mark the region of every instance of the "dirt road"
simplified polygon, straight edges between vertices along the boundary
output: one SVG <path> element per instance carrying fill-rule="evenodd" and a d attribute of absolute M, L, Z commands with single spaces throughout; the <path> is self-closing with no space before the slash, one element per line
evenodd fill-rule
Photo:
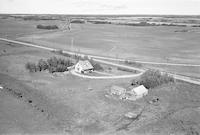
<path fill-rule="evenodd" d="M 109 76 L 91 76 L 83 74 L 80 74 L 76 72 L 73 70 L 71 70 L 71 73 L 76 76 L 84 78 L 93 79 L 115 79 L 130 78 L 135 78 L 141 76 L 143 73 L 142 72 L 137 74 L 126 75 L 122 75 L 116 76 L 117 75 Z"/>

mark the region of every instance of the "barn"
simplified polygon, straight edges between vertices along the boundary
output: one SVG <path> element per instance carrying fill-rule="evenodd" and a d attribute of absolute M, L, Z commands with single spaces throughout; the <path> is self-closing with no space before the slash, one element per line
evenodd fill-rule
<path fill-rule="evenodd" d="M 141 86 L 136 87 L 131 90 L 131 92 L 136 98 L 140 98 L 147 95 L 148 93 L 148 89 L 146 89 L 143 85 L 139 85 Z"/>
<path fill-rule="evenodd" d="M 88 60 L 83 60 L 85 61 L 81 60 L 75 65 L 75 71 L 79 73 L 86 73 L 94 71 L 94 67 L 92 65 Z"/>

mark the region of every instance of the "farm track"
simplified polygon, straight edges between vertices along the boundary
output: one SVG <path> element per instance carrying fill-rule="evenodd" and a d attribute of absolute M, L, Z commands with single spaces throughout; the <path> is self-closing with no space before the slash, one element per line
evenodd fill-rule
<path fill-rule="evenodd" d="M 81 74 L 78 73 L 73 70 L 71 70 L 71 73 L 76 76 L 84 78 L 93 79 L 115 79 L 130 78 L 134 78 L 138 77 L 143 74 L 142 72 L 137 74 L 125 75 L 120 75 L 116 76 L 118 75 L 108 76 L 92 76 Z"/>
<path fill-rule="evenodd" d="M 121 61 L 125 61 L 125 59 L 121 59 L 105 57 L 101 56 L 89 55 L 86 56 L 94 58 L 93 60 L 98 62 L 114 66 L 130 69 L 136 70 L 142 72 L 138 74 L 141 75 L 142 75 L 143 72 L 145 72 L 145 70 L 129 66 L 124 65 L 111 62 L 105 61 L 106 60 Z M 55 48 L 51 48 L 38 45 L 30 43 L 23 42 L 19 41 L 13 40 L 2 38 L 0 38 L 0 40 L 7 42 L 9 42 L 23 45 L 25 46 L 34 47 L 51 51 L 56 51 L 57 49 Z M 192 78 L 183 76 L 170 73 L 170 75 L 174 77 L 175 79 L 183 81 L 194 84 L 200 85 L 200 81 L 199 80 L 195 80 Z M 182 66 L 200 67 L 200 65 L 188 64 L 182 64 L 166 63 L 149 62 L 140 61 L 136 61 L 134 62 L 143 63 L 154 64 L 165 65 Z M 69 51 L 63 51 L 63 53 L 67 53 L 72 55 L 77 54 L 77 53 Z M 82 53 L 78 55 L 87 55 Z"/>

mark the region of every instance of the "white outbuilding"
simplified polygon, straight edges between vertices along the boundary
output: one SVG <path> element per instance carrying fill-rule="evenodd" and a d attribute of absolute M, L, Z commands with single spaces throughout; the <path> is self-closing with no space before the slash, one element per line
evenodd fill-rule
<path fill-rule="evenodd" d="M 85 61 L 80 60 L 75 66 L 75 71 L 81 73 L 86 73 L 94 71 L 94 67 L 92 65 L 88 60 L 83 60 Z"/>
<path fill-rule="evenodd" d="M 131 90 L 131 93 L 137 98 L 142 98 L 142 97 L 147 95 L 148 93 L 148 89 L 146 89 L 143 85 L 139 85 L 141 86 L 136 87 Z"/>

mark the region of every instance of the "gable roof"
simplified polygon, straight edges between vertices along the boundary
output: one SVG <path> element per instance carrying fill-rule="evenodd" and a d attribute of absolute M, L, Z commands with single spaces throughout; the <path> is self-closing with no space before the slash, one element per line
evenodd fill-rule
<path fill-rule="evenodd" d="M 148 92 L 148 88 L 147 90 L 143 85 L 141 85 L 137 87 L 132 89 L 132 93 L 133 92 L 137 95 L 142 95 L 147 92 Z"/>
<path fill-rule="evenodd" d="M 94 68 L 91 63 L 87 60 L 83 61 L 81 60 L 76 64 L 79 64 L 83 69 L 84 70 L 93 69 Z"/>

